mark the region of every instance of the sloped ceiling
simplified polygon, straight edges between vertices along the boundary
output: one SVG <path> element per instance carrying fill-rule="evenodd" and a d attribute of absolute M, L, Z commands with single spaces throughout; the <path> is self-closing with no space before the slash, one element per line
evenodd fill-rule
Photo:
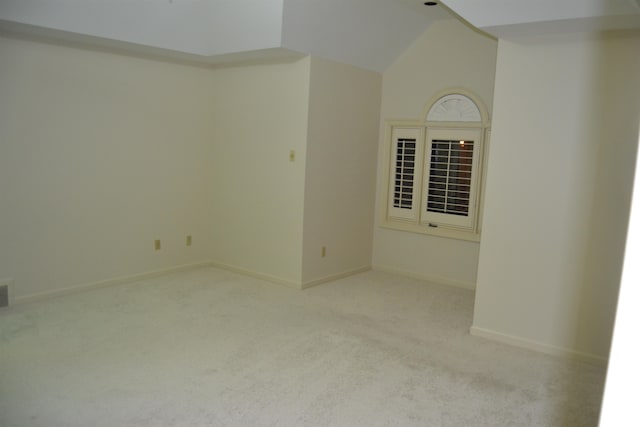
<path fill-rule="evenodd" d="M 627 28 L 640 28 L 640 0 L 442 0 L 443 6 L 426 7 L 423 0 L 0 0 L 0 31 L 126 51 L 141 54 L 214 65 L 240 61 L 311 54 L 372 70 L 382 72 L 421 34 L 436 20 L 453 18 L 449 8 L 473 25 L 498 37 L 509 37 L 524 33 L 540 33 Z"/>
<path fill-rule="evenodd" d="M 382 72 L 394 62 L 396 58 L 436 20 L 454 18 L 444 7 L 426 7 L 421 0 L 285 0 L 282 46 L 293 50 L 316 55 Z"/>

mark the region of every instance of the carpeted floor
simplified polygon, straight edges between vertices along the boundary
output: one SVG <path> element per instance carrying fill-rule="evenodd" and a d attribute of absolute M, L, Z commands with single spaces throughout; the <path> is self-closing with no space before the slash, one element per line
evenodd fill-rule
<path fill-rule="evenodd" d="M 546 426 L 561 427 L 596 426 L 606 368 L 559 359 L 473 337 L 468 332 L 472 319 L 473 292 L 431 284 L 379 272 L 368 272 L 300 292 L 214 268 L 205 268 L 0 310 L 0 426 L 62 426 Z"/>

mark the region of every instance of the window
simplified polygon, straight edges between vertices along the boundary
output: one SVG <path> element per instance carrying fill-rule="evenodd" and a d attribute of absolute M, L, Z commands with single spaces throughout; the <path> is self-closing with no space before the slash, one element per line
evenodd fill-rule
<path fill-rule="evenodd" d="M 484 137 L 488 125 L 482 119 L 482 113 L 473 100 L 465 95 L 448 93 L 432 104 L 424 122 L 400 122 L 388 123 L 387 160 L 387 193 L 383 226 L 409 231 L 470 240 L 479 240 L 479 226 L 481 174 L 483 165 Z"/>

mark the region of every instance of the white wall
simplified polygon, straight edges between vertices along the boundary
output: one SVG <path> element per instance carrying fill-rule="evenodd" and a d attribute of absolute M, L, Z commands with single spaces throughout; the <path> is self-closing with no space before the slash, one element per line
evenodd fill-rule
<path fill-rule="evenodd" d="M 307 144 L 304 207 L 303 284 L 363 268 L 370 268 L 371 260 L 378 131 L 382 79 L 380 74 L 312 56 L 311 67 L 308 138 Z M 326 246 L 326 257 L 321 256 L 321 246 Z"/>
<path fill-rule="evenodd" d="M 173 267 L 209 261 L 298 287 L 303 283 L 303 218 L 306 235 L 305 283 L 370 265 L 372 222 L 381 77 L 376 73 L 314 58 L 314 82 L 310 84 L 311 58 L 215 69 L 198 68 L 22 40 L 0 39 L 1 70 L 0 77 L 1 116 L 0 177 L 3 218 L 0 228 L 0 279 L 15 279 L 14 296 L 20 298 Z M 154 252 L 153 240 L 162 239 L 163 249 Z M 193 235 L 193 247 L 184 245 L 185 235 Z M 327 245 L 327 257 L 320 259 L 318 250 Z M 294 162 L 288 160 L 291 149 L 297 154 Z M 310 110 L 315 120 L 308 124 Z M 305 178 L 306 159 L 310 166 Z M 305 216 L 305 190 L 308 196 Z"/>
<path fill-rule="evenodd" d="M 213 122 L 211 172 L 211 202 L 212 258 L 214 262 L 298 286 L 302 276 L 302 244 L 305 165 L 305 152 L 307 137 L 307 119 L 309 100 L 309 77 L 310 57 L 291 63 L 217 69 L 213 74 L 213 87 L 214 109 L 211 116 Z M 290 149 L 296 151 L 296 161 L 289 162 Z"/>
<path fill-rule="evenodd" d="M 493 127 L 483 231 L 480 254 L 473 333 L 553 352 L 580 354 L 587 357 L 607 358 L 616 302 L 627 219 L 640 111 L 640 34 L 636 31 L 598 39 L 594 36 L 572 35 L 522 40 L 518 43 L 501 41 L 498 50 Z"/>
<path fill-rule="evenodd" d="M 383 153 L 384 121 L 392 119 L 421 119 L 425 108 L 435 94 L 448 87 L 464 87 L 478 95 L 490 111 L 492 103 L 497 42 L 470 29 L 456 20 L 435 22 L 417 41 L 413 43 L 383 75 L 383 89 L 381 115 L 381 134 L 378 171 L 378 199 L 376 203 L 376 224 L 380 223 L 380 206 L 384 203 L 380 200 Z M 376 226 L 374 230 L 374 242 L 373 263 L 375 268 L 395 271 L 440 282 L 471 288 L 475 287 L 478 250 L 478 243 L 423 235 L 386 229 Z"/>
<path fill-rule="evenodd" d="M 123 276 L 209 260 L 209 222 L 207 206 L 211 150 L 211 71 L 201 69 L 25 41 L 0 38 L 0 279 L 15 278 L 14 297 L 21 297 Z M 162 239 L 163 250 L 154 252 L 153 239 Z M 187 248 L 183 242 L 187 234 L 193 235 L 193 246 Z"/>
<path fill-rule="evenodd" d="M 211 261 L 297 285 L 301 282 L 303 193 L 309 81 L 309 57 L 295 62 L 212 70 L 20 40 L 0 39 L 0 99 L 0 196 L 3 204 L 0 226 L 0 279 L 13 278 L 13 296 L 20 298 L 158 270 Z M 297 150 L 297 162 L 289 163 L 289 149 Z M 162 251 L 153 250 L 153 240 L 162 239 Z M 185 235 L 193 235 L 193 246 L 185 246 Z"/>

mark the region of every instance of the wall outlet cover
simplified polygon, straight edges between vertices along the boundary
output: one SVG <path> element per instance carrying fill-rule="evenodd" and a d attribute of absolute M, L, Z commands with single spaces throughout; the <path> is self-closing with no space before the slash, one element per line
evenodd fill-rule
<path fill-rule="evenodd" d="M 10 293 L 11 287 L 13 283 L 13 279 L 5 279 L 0 281 L 0 308 L 8 307 L 10 304 Z"/>

